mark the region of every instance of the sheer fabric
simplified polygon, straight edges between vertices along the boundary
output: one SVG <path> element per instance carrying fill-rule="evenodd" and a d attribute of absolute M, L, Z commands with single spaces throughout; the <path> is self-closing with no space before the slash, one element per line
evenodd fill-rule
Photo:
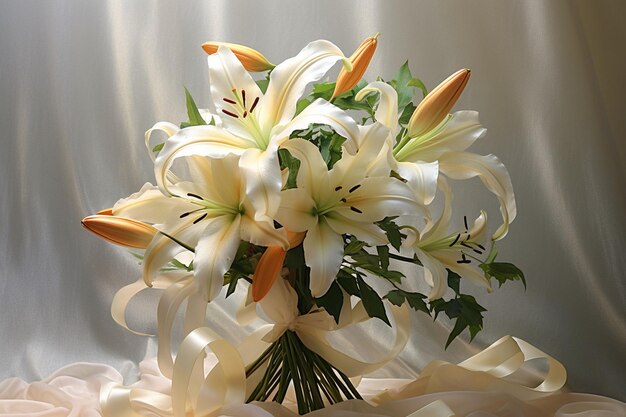
<path fill-rule="evenodd" d="M 14 376 L 30 381 L 42 379 L 58 368 L 74 362 L 103 362 L 132 380 L 143 357 L 154 356 L 154 343 L 116 326 L 108 310 L 114 292 L 140 275 L 136 261 L 123 249 L 106 244 L 80 229 L 80 219 L 139 189 L 146 180 L 154 182 L 150 161 L 144 150 L 143 132 L 159 120 L 184 121 L 184 84 L 202 107 L 207 100 L 206 59 L 199 45 L 209 39 L 242 43 L 260 50 L 275 63 L 295 54 L 308 41 L 320 38 L 332 40 L 348 54 L 366 37 L 381 31 L 379 48 L 365 77 L 390 76 L 407 58 L 414 73 L 431 88 L 459 67 L 472 68 L 472 78 L 456 109 L 477 109 L 489 133 L 474 150 L 498 155 L 509 169 L 516 192 L 519 215 L 500 247 L 501 258 L 517 263 L 525 272 L 529 290 L 511 284 L 490 294 L 475 292 L 488 309 L 484 330 L 471 345 L 459 339 L 446 351 L 442 350 L 450 324 L 415 315 L 413 339 L 405 352 L 379 375 L 409 377 L 435 358 L 459 362 L 506 333 L 521 337 L 562 361 L 568 370 L 571 389 L 626 400 L 626 280 L 626 224 L 622 219 L 626 208 L 626 122 L 622 97 L 626 8 L 620 1 L 589 2 L 557 0 L 549 2 L 496 1 L 450 2 L 356 0 L 203 2 L 4 1 L 0 7 L 0 197 L 0 380 Z M 483 206 L 497 217 L 497 203 L 476 184 L 455 185 L 455 199 L 464 202 L 464 214 L 473 215 Z M 234 341 L 251 329 L 239 329 L 232 315 L 239 303 L 229 300 L 211 305 L 208 316 L 215 327 Z M 148 294 L 137 302 L 128 317 L 131 324 L 145 331 L 154 330 L 155 298 Z"/>

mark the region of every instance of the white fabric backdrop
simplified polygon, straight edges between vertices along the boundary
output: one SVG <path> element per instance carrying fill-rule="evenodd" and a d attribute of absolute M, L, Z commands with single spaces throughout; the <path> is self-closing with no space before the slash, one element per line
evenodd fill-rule
<path fill-rule="evenodd" d="M 479 301 L 488 307 L 485 330 L 471 345 L 459 340 L 444 352 L 447 324 L 416 316 L 416 333 L 409 348 L 387 373 L 403 376 L 437 357 L 457 362 L 507 333 L 521 337 L 562 361 L 569 370 L 571 389 L 626 399 L 626 221 L 626 127 L 623 74 L 626 69 L 626 4 L 619 1 L 446 1 L 244 1 L 165 2 L 131 1 L 4 1 L 0 3 L 0 380 L 13 375 L 38 380 L 66 363 L 88 361 L 109 363 L 131 378 L 139 360 L 154 353 L 153 344 L 118 327 L 108 315 L 113 292 L 139 275 L 138 265 L 124 250 L 102 242 L 81 229 L 80 219 L 135 191 L 151 177 L 150 161 L 143 149 L 142 133 L 157 120 L 179 121 L 185 119 L 183 85 L 187 86 L 201 105 L 207 102 L 206 60 L 198 45 L 209 39 L 243 43 L 263 51 L 275 63 L 295 54 L 310 40 L 326 37 L 349 54 L 365 36 L 381 31 L 380 45 L 368 74 L 388 76 L 407 58 L 413 71 L 431 88 L 459 67 L 473 69 L 471 81 L 456 109 L 477 109 L 489 133 L 473 150 L 499 155 L 509 169 L 516 191 L 519 214 L 500 250 L 502 258 L 516 263 L 526 272 L 528 288 L 510 284 L 491 295 L 480 293 Z M 497 208 L 489 193 L 476 194 L 474 184 L 456 191 L 457 199 L 466 201 L 468 215 L 485 206 L 497 217 Z M 210 317 L 236 339 L 242 335 L 230 317 L 234 303 L 211 306 Z M 153 300 L 145 296 L 131 312 L 129 320 L 144 329 L 152 328 Z"/>

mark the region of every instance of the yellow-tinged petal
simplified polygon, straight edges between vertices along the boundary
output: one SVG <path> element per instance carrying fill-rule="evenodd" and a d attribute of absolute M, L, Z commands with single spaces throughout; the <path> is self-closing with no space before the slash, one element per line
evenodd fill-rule
<path fill-rule="evenodd" d="M 377 39 L 381 33 L 377 33 L 377 34 L 364 40 L 354 53 L 350 56 L 349 60 L 352 65 L 352 70 L 348 71 L 345 67 L 342 68 L 337 78 L 334 92 L 332 98 L 334 98 L 354 88 L 365 72 L 375 52 L 377 45 Z"/>
<path fill-rule="evenodd" d="M 113 215 L 113 208 L 109 208 L 101 210 L 96 213 L 98 215 L 109 215 L 109 216 Z"/>
<path fill-rule="evenodd" d="M 266 71 L 275 67 L 263 54 L 251 48 L 242 45 L 230 43 L 210 41 L 202 44 L 202 48 L 207 54 L 211 55 L 217 52 L 220 46 L 228 47 L 235 55 L 247 71 L 256 72 Z"/>
<path fill-rule="evenodd" d="M 440 124 L 446 117 L 462 93 L 470 77 L 471 71 L 468 69 L 461 69 L 453 74 L 441 83 L 427 95 L 417 107 L 409 120 L 408 129 L 408 136 L 414 138 L 430 131 Z"/>
<path fill-rule="evenodd" d="M 81 223 L 84 227 L 100 237 L 112 243 L 123 246 L 142 249 L 145 249 L 158 231 L 152 226 L 137 220 L 109 215 L 94 215 L 84 218 Z"/>

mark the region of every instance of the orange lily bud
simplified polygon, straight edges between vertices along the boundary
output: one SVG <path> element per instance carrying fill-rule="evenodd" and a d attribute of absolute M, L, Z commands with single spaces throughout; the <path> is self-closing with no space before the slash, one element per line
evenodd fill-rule
<path fill-rule="evenodd" d="M 133 219 L 108 215 L 92 215 L 83 219 L 81 223 L 87 229 L 102 238 L 112 243 L 123 246 L 142 249 L 145 249 L 159 230 L 150 225 Z"/>
<path fill-rule="evenodd" d="M 109 208 L 101 210 L 96 213 L 98 215 L 105 215 L 112 216 L 113 214 L 113 210 L 112 208 Z"/>
<path fill-rule="evenodd" d="M 471 71 L 468 69 L 461 69 L 453 74 L 441 83 L 427 95 L 417 107 L 411 117 L 408 124 L 408 137 L 414 137 L 419 136 L 432 130 L 444 120 L 462 93 L 470 77 Z"/>
<path fill-rule="evenodd" d="M 256 267 L 253 279 L 252 288 L 252 295 L 255 302 L 259 301 L 268 293 L 282 269 L 287 252 L 280 246 L 269 246 L 261 257 Z M 305 236 L 305 232 L 295 232 L 287 231 L 287 236 L 290 248 L 296 247 L 301 244 Z"/>
<path fill-rule="evenodd" d="M 377 45 L 377 38 L 381 35 L 378 32 L 377 34 L 364 40 L 354 53 L 353 53 L 349 59 L 353 67 L 351 71 L 346 70 L 346 67 L 342 68 L 337 78 L 334 92 L 332 98 L 334 98 L 354 88 L 361 79 L 367 68 L 375 52 Z"/>
<path fill-rule="evenodd" d="M 257 264 L 252 283 L 252 292 L 253 300 L 256 302 L 260 300 L 268 293 L 283 267 L 283 265 L 286 255 L 286 251 L 279 246 L 270 246 L 265 251 Z"/>
<path fill-rule="evenodd" d="M 220 46 L 228 47 L 235 55 L 247 71 L 256 72 L 266 71 L 276 67 L 259 52 L 251 48 L 237 44 L 222 42 L 207 42 L 202 45 L 203 50 L 210 55 L 216 53 Z"/>

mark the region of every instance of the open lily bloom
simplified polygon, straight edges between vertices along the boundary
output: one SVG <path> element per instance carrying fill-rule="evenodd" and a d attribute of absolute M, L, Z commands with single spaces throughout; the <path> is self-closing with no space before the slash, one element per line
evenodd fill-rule
<path fill-rule="evenodd" d="M 404 244 L 412 247 L 424 267 L 425 279 L 432 289 L 428 296 L 431 301 L 442 297 L 448 287 L 447 282 L 447 268 L 456 273 L 465 279 L 469 279 L 477 285 L 491 290 L 490 283 L 474 259 L 474 255 L 481 255 L 485 251 L 487 218 L 483 210 L 469 229 L 466 218 L 464 218 L 465 228 L 460 231 L 450 232 L 450 224 L 452 216 L 452 194 L 450 188 L 442 177 L 438 182 L 444 196 L 444 206 L 441 216 L 434 224 L 427 225 L 421 236 L 412 235 Z"/>
<path fill-rule="evenodd" d="M 241 240 L 264 246 L 279 245 L 287 249 L 288 244 L 285 234 L 274 229 L 273 221 L 255 221 L 255 211 L 245 192 L 245 183 L 238 170 L 239 157 L 231 155 L 220 159 L 211 159 L 200 156 L 190 156 L 185 158 L 192 181 L 180 181 L 169 186 L 170 194 L 165 195 L 157 187 L 147 184 L 137 193 L 118 201 L 112 210 L 115 215 L 128 217 L 152 224 L 160 231 L 146 249 L 144 260 L 144 279 L 148 285 L 161 268 L 178 254 L 188 249 L 195 251 L 194 262 L 194 274 L 198 289 L 207 302 L 214 299 L 222 288 L 224 275 L 230 268 Z"/>
<path fill-rule="evenodd" d="M 389 168 L 384 158 L 377 158 L 388 132 L 382 125 L 377 123 L 364 129 L 368 146 L 364 146 L 354 155 L 344 153 L 341 159 L 329 171 L 317 148 L 310 142 L 300 139 L 289 140 L 282 146 L 302 162 L 297 177 L 297 188 L 284 190 L 276 219 L 288 229 L 297 232 L 307 232 L 303 243 L 306 263 L 310 268 L 310 282 L 312 295 L 318 297 L 324 294 L 332 283 L 340 267 L 343 257 L 344 244 L 342 234 L 349 234 L 372 245 L 388 244 L 385 234 L 375 223 L 388 216 L 414 214 L 418 207 L 409 188 L 401 181 L 389 176 Z"/>
<path fill-rule="evenodd" d="M 294 130 L 307 128 L 310 123 L 328 124 L 347 140 L 345 146 L 348 151 L 355 152 L 354 136 L 358 133 L 357 125 L 344 111 L 323 100 L 315 101 L 296 117 L 296 103 L 309 83 L 319 80 L 337 61 L 342 60 L 349 63 L 339 48 L 327 41 L 320 40 L 310 43 L 297 55 L 276 66 L 271 73 L 267 90 L 264 95 L 258 86 L 233 53 L 227 47 L 220 47 L 218 52 L 208 57 L 209 76 L 211 99 L 209 110 L 221 117 L 220 125 L 193 126 L 178 131 L 168 139 L 155 161 L 156 183 L 165 194 L 173 194 L 167 176 L 170 167 L 176 158 L 191 155 L 199 155 L 218 158 L 231 154 L 240 155 L 239 166 L 246 180 L 246 191 L 256 210 L 256 218 L 272 217 L 278 207 L 282 184 L 277 149 Z"/>
<path fill-rule="evenodd" d="M 430 204 L 435 196 L 439 171 L 453 179 L 467 179 L 478 176 L 489 191 L 495 194 L 499 201 L 503 223 L 491 237 L 496 241 L 506 236 L 509 224 L 516 218 L 516 205 L 511 181 L 507 169 L 495 155 L 479 155 L 465 151 L 487 131 L 479 122 L 478 113 L 474 111 L 458 111 L 446 118 L 435 128 L 416 137 L 404 136 L 398 144 L 393 144 L 393 155 L 397 165 L 395 169 L 410 185 L 419 201 L 424 204 Z M 393 142 L 399 128 L 397 110 L 397 95 L 394 89 L 386 83 L 374 82 L 365 87 L 356 98 L 360 99 L 370 92 L 377 92 L 381 95 L 375 116 L 376 120 L 388 127 L 392 133 L 389 140 Z"/>

